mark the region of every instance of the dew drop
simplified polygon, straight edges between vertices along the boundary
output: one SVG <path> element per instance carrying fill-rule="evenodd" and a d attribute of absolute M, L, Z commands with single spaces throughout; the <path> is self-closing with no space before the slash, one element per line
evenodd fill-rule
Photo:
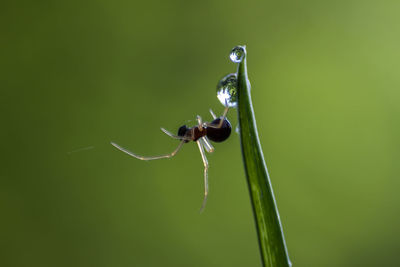
<path fill-rule="evenodd" d="M 240 63 L 242 60 L 245 54 L 245 50 L 243 46 L 236 46 L 231 50 L 230 54 L 230 58 L 232 62 L 236 63 Z"/>
<path fill-rule="evenodd" d="M 237 105 L 237 74 L 235 73 L 231 73 L 222 78 L 219 82 L 217 86 L 217 96 L 221 103 L 226 107 L 236 107 Z"/>

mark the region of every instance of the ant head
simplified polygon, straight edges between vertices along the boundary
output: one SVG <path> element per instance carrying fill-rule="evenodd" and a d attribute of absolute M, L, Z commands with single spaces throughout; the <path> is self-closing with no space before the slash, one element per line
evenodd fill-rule
<path fill-rule="evenodd" d="M 230 136 L 231 132 L 231 125 L 227 118 L 225 117 L 222 123 L 221 127 L 208 127 L 207 130 L 207 137 L 211 140 L 215 142 L 222 142 L 224 141 Z M 221 121 L 221 117 L 219 117 L 211 122 L 210 124 L 214 126 L 219 126 Z"/>
<path fill-rule="evenodd" d="M 189 129 L 186 125 L 184 125 L 180 127 L 178 131 L 178 136 L 183 137 L 185 137 L 186 134 Z M 188 141 L 185 141 L 186 144 Z"/>

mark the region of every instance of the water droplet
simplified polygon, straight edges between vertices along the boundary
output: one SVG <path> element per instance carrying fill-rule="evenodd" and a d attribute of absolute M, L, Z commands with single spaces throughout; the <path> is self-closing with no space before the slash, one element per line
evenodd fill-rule
<path fill-rule="evenodd" d="M 242 60 L 245 54 L 245 48 L 242 46 L 236 46 L 231 50 L 230 54 L 230 58 L 232 62 L 236 63 L 240 63 Z"/>
<path fill-rule="evenodd" d="M 240 129 L 239 124 L 238 124 L 235 129 L 235 132 L 238 134 L 240 134 Z"/>
<path fill-rule="evenodd" d="M 236 107 L 237 105 L 237 75 L 236 73 L 232 73 L 227 75 L 221 79 L 217 86 L 217 96 L 221 103 L 226 107 Z"/>

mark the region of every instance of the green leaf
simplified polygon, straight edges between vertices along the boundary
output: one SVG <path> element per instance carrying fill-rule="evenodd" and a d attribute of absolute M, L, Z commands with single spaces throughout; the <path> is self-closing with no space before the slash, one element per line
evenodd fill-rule
<path fill-rule="evenodd" d="M 244 45 L 244 55 L 242 60 L 238 65 L 237 77 L 238 93 L 238 115 L 240 135 L 243 159 L 255 219 L 261 255 L 263 266 L 273 267 L 280 266 L 278 267 L 292 266 L 288 254 L 278 211 L 269 176 L 260 143 L 258 135 L 254 112 L 251 99 L 250 90 L 250 83 L 248 79 L 246 60 L 247 58 L 246 48 Z"/>

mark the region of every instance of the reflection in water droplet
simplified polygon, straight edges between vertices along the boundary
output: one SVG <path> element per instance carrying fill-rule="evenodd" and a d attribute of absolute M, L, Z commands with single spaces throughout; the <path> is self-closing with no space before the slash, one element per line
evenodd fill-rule
<path fill-rule="evenodd" d="M 229 107 L 236 107 L 237 103 L 237 74 L 235 73 L 231 73 L 221 79 L 217 86 L 217 96 L 220 101 L 224 106 Z"/>
<path fill-rule="evenodd" d="M 236 46 L 231 50 L 230 54 L 230 58 L 232 62 L 236 63 L 240 63 L 242 60 L 245 54 L 245 50 L 243 46 Z"/>

